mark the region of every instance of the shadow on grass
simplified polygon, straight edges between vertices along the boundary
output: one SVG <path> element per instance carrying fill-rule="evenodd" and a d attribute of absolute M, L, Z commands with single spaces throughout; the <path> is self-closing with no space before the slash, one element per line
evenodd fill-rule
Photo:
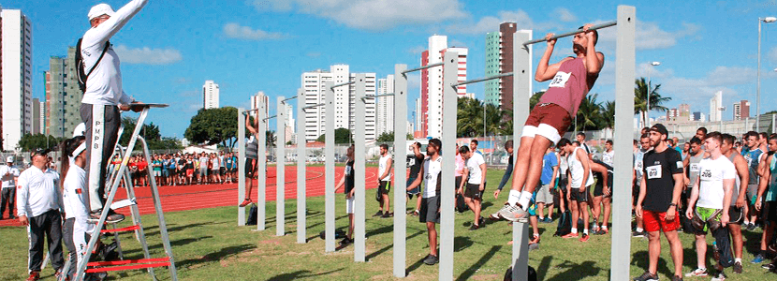
<path fill-rule="evenodd" d="M 423 264 L 424 259 L 426 259 L 426 257 L 424 257 L 419 260 L 411 265 L 406 269 L 405 275 L 408 276 L 409 276 L 411 272 L 419 268 Z"/>
<path fill-rule="evenodd" d="M 649 252 L 645 250 L 643 251 L 639 251 L 633 254 L 631 265 L 646 270 L 649 268 Z M 671 259 L 667 260 L 659 258 L 657 266 L 657 272 L 667 276 L 674 276 L 674 264 Z M 692 248 L 683 248 L 683 265 L 692 268 L 697 268 L 695 246 Z M 662 251 L 669 251 L 669 247 L 662 247 Z M 708 253 L 712 249 L 711 245 L 708 249 Z M 708 260 L 706 264 L 711 264 Z"/>
<path fill-rule="evenodd" d="M 210 262 L 216 262 L 226 257 L 240 253 L 248 250 L 255 249 L 257 245 L 247 244 L 223 248 L 216 252 L 210 253 L 203 256 L 201 258 L 184 260 L 176 263 L 176 267 L 181 268 L 187 268 L 198 264 Z"/>
<path fill-rule="evenodd" d="M 331 274 L 343 270 L 344 268 L 339 269 L 321 273 L 315 274 L 311 274 L 311 272 L 307 270 L 302 270 L 278 275 L 268 278 L 268 280 L 276 280 L 280 281 L 287 280 L 296 280 L 301 278 L 318 277 L 314 279 L 324 278 L 322 276 Z"/>
<path fill-rule="evenodd" d="M 567 270 L 563 272 L 557 274 L 551 278 L 542 280 L 551 281 L 581 280 L 589 277 L 596 276 L 602 269 L 593 266 L 597 263 L 593 261 L 586 261 L 580 264 L 575 264 L 568 261 L 556 267 L 560 269 L 566 268 Z"/>
<path fill-rule="evenodd" d="M 391 245 L 386 246 L 379 250 L 372 253 L 365 257 L 367 261 L 387 251 L 392 248 L 393 248 L 394 244 L 389 244 Z M 423 231 L 419 231 L 407 237 L 406 240 L 408 240 L 415 237 L 426 233 Z"/>
<path fill-rule="evenodd" d="M 459 252 L 463 250 L 468 248 L 474 244 L 470 237 L 459 236 L 454 238 L 454 252 Z"/>
<path fill-rule="evenodd" d="M 167 230 L 169 234 L 178 231 L 190 228 L 194 228 L 202 226 L 218 225 L 223 224 L 232 223 L 225 221 L 223 222 L 202 222 L 185 225 L 168 224 Z M 158 226 L 154 225 L 149 227 L 144 227 L 144 231 L 147 237 L 155 236 L 159 236 L 160 232 Z"/>
<path fill-rule="evenodd" d="M 205 236 L 201 237 L 195 238 L 190 238 L 174 240 L 170 241 L 171 247 L 175 249 L 177 247 L 200 241 L 201 240 L 213 238 L 212 236 Z M 142 252 L 142 248 L 132 249 L 123 251 L 124 255 L 132 254 L 138 252 Z M 148 245 L 150 246 L 148 248 L 151 253 L 153 250 L 163 248 L 163 246 L 160 242 L 159 244 Z M 124 241 L 126 240 L 121 240 Z"/>
<path fill-rule="evenodd" d="M 544 280 L 546 276 L 553 258 L 552 256 L 547 256 L 542 259 L 542 260 L 536 270 L 538 280 Z"/>
<path fill-rule="evenodd" d="M 476 262 L 469 268 L 461 274 L 457 280 L 467 280 L 474 275 L 481 266 L 489 261 L 503 246 L 492 246 L 492 248 Z"/>

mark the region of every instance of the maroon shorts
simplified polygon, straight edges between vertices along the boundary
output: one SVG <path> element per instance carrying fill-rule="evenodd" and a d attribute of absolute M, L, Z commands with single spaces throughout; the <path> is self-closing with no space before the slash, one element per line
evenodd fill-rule
<path fill-rule="evenodd" d="M 543 103 L 535 106 L 528 117 L 525 123 L 524 129 L 522 133 L 522 137 L 535 137 L 536 135 L 540 135 L 552 141 L 554 144 L 558 142 L 571 124 L 572 120 L 567 110 L 556 104 L 550 103 Z"/>
<path fill-rule="evenodd" d="M 674 220 L 666 220 L 666 212 L 657 212 L 653 211 L 643 210 L 643 219 L 644 227 L 647 232 L 653 232 L 661 230 L 665 232 L 675 231 L 680 228 L 680 220 L 679 215 L 682 215 L 676 212 Z"/>

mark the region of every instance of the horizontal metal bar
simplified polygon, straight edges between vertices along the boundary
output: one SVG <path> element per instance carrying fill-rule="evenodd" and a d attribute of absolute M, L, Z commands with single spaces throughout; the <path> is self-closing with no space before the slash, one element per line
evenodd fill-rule
<path fill-rule="evenodd" d="M 405 74 L 430 68 L 434 67 L 443 66 L 443 62 L 439 62 L 441 63 L 436 63 L 416 68 L 403 71 L 402 74 Z"/>
<path fill-rule="evenodd" d="M 270 116 L 268 117 L 263 119 L 263 121 L 264 121 L 275 118 L 278 116 L 276 115 L 272 115 L 274 116 Z"/>
<path fill-rule="evenodd" d="M 333 86 L 329 88 L 332 89 L 343 86 L 350 85 L 355 83 L 355 81 L 351 81 L 349 82 L 333 85 Z"/>
<path fill-rule="evenodd" d="M 373 95 L 369 95 L 362 98 L 363 100 L 366 99 L 373 99 L 381 97 L 395 96 L 394 95 L 393 93 L 389 93 L 387 94 Z"/>
<path fill-rule="evenodd" d="M 326 104 L 324 103 L 320 103 L 320 104 L 308 106 L 302 108 L 303 112 L 304 111 L 307 109 L 323 106 Z"/>
<path fill-rule="evenodd" d="M 512 72 L 508 73 L 506 73 L 492 76 L 484 78 L 479 79 L 469 80 L 459 83 L 452 85 L 452 87 L 456 87 L 462 85 L 463 85 L 480 82 L 506 77 L 513 76 Z"/>
<path fill-rule="evenodd" d="M 294 97 L 287 98 L 281 101 L 283 103 L 285 103 L 287 101 L 292 100 L 297 98 L 297 96 L 292 96 Z"/>
<path fill-rule="evenodd" d="M 580 33 L 585 32 L 581 29 L 577 30 L 559 34 L 552 37 L 550 38 L 552 39 L 556 39 L 571 36 Z M 613 26 L 617 25 L 617 21 L 613 21 L 601 24 L 592 26 L 587 30 L 595 30 Z M 524 46 L 547 41 L 547 39 L 543 37 L 538 39 L 528 41 L 523 43 Z"/>

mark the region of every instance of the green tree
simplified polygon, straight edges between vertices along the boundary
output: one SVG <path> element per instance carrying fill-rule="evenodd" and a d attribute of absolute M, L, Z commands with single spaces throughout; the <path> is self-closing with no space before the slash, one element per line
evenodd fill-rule
<path fill-rule="evenodd" d="M 615 118 L 615 102 L 613 101 L 606 101 L 602 106 L 601 113 L 602 111 L 603 121 L 603 127 L 612 129 L 614 128 Z"/>
<path fill-rule="evenodd" d="M 541 92 L 537 92 L 530 97 L 530 110 L 534 108 L 537 103 L 538 105 L 540 98 L 544 95 L 545 91 L 539 91 Z"/>
<path fill-rule="evenodd" d="M 647 101 L 648 93 L 650 93 L 650 111 L 666 112 L 667 108 L 662 105 L 669 102 L 673 98 L 669 97 L 662 97 L 659 91 L 661 84 L 650 85 L 652 89 L 648 89 L 648 83 L 644 77 L 643 77 L 635 80 L 635 87 L 634 91 L 635 95 L 634 99 L 635 105 L 634 110 L 634 114 L 640 116 L 641 124 L 647 124 L 646 120 L 648 119 L 647 106 Z"/>
<path fill-rule="evenodd" d="M 391 132 L 385 132 L 379 135 L 376 141 L 380 143 L 386 143 L 393 142 L 394 140 L 394 133 L 393 131 Z M 407 140 L 413 140 L 413 135 L 408 133 L 406 137 Z"/>
<path fill-rule="evenodd" d="M 48 136 L 41 134 L 28 134 L 24 134 L 17 145 L 19 147 L 25 151 L 30 151 L 36 149 L 42 149 L 51 148 L 56 146 L 64 140 L 64 138 L 60 138 L 49 135 Z"/>
<path fill-rule="evenodd" d="M 349 130 L 345 128 L 337 128 L 339 129 L 335 129 L 335 144 L 345 144 L 352 143 L 353 139 L 350 130 Z M 317 139 L 318 143 L 319 142 L 325 143 L 325 134 L 321 134 Z"/>
<path fill-rule="evenodd" d="M 205 110 L 205 109 L 199 110 L 197 114 L 192 118 L 189 126 L 186 130 L 184 135 L 187 140 L 194 144 L 199 144 L 208 145 L 219 144 L 232 150 L 237 142 L 237 125 L 236 118 L 238 114 L 236 107 L 223 107 Z M 253 117 L 250 121 L 253 122 Z"/>
<path fill-rule="evenodd" d="M 162 137 L 160 131 L 159 127 L 152 122 L 148 124 L 144 124 L 141 128 L 140 134 L 146 141 L 150 150 L 173 150 L 182 148 L 180 141 L 174 138 L 166 137 Z M 130 117 L 124 117 L 122 120 L 122 125 L 124 129 L 119 139 L 119 143 L 123 146 L 127 146 L 132 135 L 136 127 L 137 119 Z M 137 142 L 135 149 L 142 149 Z"/>
<path fill-rule="evenodd" d="M 602 112 L 602 107 L 601 103 L 597 101 L 598 94 L 588 94 L 581 102 L 577 112 L 577 117 L 575 121 L 576 130 L 598 130 L 602 128 L 603 119 Z"/>
<path fill-rule="evenodd" d="M 483 124 L 483 108 L 481 102 L 476 99 L 468 98 L 459 98 L 457 106 L 457 137 L 471 137 L 478 136 L 478 134 L 482 134 Z"/>

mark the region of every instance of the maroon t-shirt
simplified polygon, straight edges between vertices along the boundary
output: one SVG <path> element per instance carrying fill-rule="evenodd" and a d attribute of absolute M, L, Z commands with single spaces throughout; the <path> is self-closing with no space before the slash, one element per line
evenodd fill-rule
<path fill-rule="evenodd" d="M 567 110 L 571 117 L 575 117 L 580 104 L 590 90 L 588 86 L 587 79 L 592 79 L 592 86 L 599 75 L 592 75 L 588 78 L 588 74 L 584 64 L 584 58 L 575 58 L 565 61 L 561 64 L 557 73 L 550 83 L 547 90 L 540 100 L 539 104 L 548 103 L 556 104 Z"/>

